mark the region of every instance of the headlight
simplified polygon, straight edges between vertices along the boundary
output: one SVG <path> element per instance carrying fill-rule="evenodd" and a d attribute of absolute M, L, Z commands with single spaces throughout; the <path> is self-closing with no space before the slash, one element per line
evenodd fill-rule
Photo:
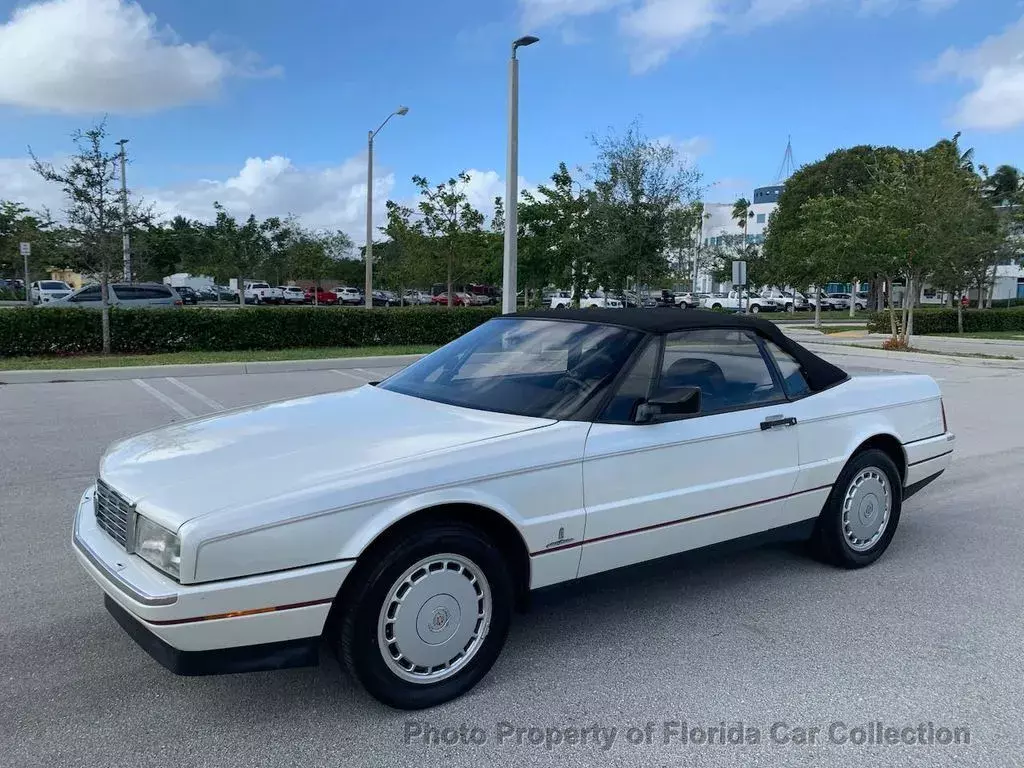
<path fill-rule="evenodd" d="M 135 553 L 155 567 L 176 579 L 179 579 L 180 557 L 180 541 L 177 535 L 173 533 L 142 516 L 138 514 L 136 521 Z"/>

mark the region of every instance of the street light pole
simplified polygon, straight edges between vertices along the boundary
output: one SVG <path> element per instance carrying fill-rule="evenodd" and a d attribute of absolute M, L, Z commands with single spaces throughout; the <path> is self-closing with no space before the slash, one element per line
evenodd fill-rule
<path fill-rule="evenodd" d="M 122 139 L 116 143 L 121 147 L 120 156 L 121 190 L 122 224 L 123 264 L 124 279 L 128 282 L 132 282 L 131 248 L 128 221 L 127 188 L 126 181 L 126 149 L 127 139 Z"/>
<path fill-rule="evenodd" d="M 502 310 L 504 314 L 515 313 L 517 308 L 517 246 L 518 192 L 518 60 L 516 54 L 518 48 L 534 44 L 540 40 L 534 36 L 525 36 L 514 41 L 509 66 L 508 117 L 508 138 L 506 172 L 505 221 L 503 269 Z"/>
<path fill-rule="evenodd" d="M 409 111 L 408 107 L 400 106 L 397 110 L 390 114 L 376 130 L 368 132 L 367 200 L 366 207 L 366 238 L 364 250 L 365 268 L 364 307 L 372 308 L 373 260 L 373 228 L 372 224 L 373 214 L 373 150 L 375 137 L 393 116 L 405 116 Z"/>

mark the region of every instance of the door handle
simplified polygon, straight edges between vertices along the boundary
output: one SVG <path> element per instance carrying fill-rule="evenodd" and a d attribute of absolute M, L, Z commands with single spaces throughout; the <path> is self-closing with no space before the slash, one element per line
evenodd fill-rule
<path fill-rule="evenodd" d="M 797 419 L 794 417 L 787 417 L 780 415 L 774 415 L 768 417 L 759 424 L 762 431 L 777 427 L 792 426 L 797 425 Z"/>

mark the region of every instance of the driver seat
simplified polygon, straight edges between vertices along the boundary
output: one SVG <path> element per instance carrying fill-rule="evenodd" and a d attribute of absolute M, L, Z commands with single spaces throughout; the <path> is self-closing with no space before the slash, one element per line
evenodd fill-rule
<path fill-rule="evenodd" d="M 700 387 L 703 399 L 716 399 L 723 391 L 726 384 L 724 373 L 718 364 L 710 360 L 699 358 L 682 358 L 673 363 L 662 376 L 661 385 L 666 388 L 675 388 L 687 386 Z"/>

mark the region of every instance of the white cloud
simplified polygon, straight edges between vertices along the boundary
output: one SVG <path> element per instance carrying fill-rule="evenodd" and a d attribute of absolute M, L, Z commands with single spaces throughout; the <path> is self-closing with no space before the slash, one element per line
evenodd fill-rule
<path fill-rule="evenodd" d="M 252 54 L 232 56 L 215 51 L 205 43 L 184 43 L 132 0 L 45 0 L 16 9 L 0 31 L 0 104 L 66 113 L 129 112 L 153 111 L 214 97 L 225 80 L 232 76 L 268 74 L 255 71 Z"/>
<path fill-rule="evenodd" d="M 671 135 L 659 136 L 655 141 L 658 143 L 670 146 L 676 149 L 685 161 L 693 163 L 701 156 L 706 154 L 711 151 L 713 144 L 710 138 L 702 136 L 695 136 L 679 139 Z"/>
<path fill-rule="evenodd" d="M 297 167 L 286 157 L 276 155 L 268 158 L 248 158 L 236 176 L 221 180 L 200 180 L 192 183 L 165 188 L 140 188 L 140 194 L 154 204 L 156 211 L 163 216 L 181 215 L 202 220 L 211 218 L 213 202 L 219 202 L 236 217 L 247 217 L 250 212 L 261 218 L 294 214 L 307 226 L 322 229 L 343 229 L 358 243 L 365 242 L 366 182 L 366 156 L 350 158 L 340 165 L 325 167 Z M 374 178 L 374 226 L 382 226 L 385 220 L 385 203 L 394 186 L 394 174 L 382 174 Z"/>
<path fill-rule="evenodd" d="M 962 99 L 954 116 L 957 127 L 1003 130 L 1024 124 L 1024 16 L 999 35 L 990 36 L 973 49 L 963 51 L 951 48 L 944 52 L 933 67 L 933 75 L 950 75 L 973 83 L 974 89 Z"/>
<path fill-rule="evenodd" d="M 266 158 L 247 158 L 237 174 L 223 179 L 203 179 L 167 187 L 154 187 L 141 184 L 133 190 L 152 206 L 159 219 L 179 215 L 203 221 L 213 219 L 213 202 L 220 202 L 235 218 L 244 219 L 252 212 L 257 218 L 295 214 L 305 226 L 317 229 L 344 230 L 358 246 L 365 242 L 366 154 L 348 159 L 338 166 L 318 167 L 298 167 L 287 157 L 276 155 Z M 33 171 L 29 160 L 0 158 L 0 189 L 3 197 L 22 202 L 33 210 L 48 208 L 59 219 L 65 204 L 58 186 L 45 181 Z M 470 180 L 464 187 L 469 201 L 489 219 L 493 216 L 495 196 L 505 197 L 505 180 L 496 170 L 467 170 Z M 374 183 L 374 228 L 383 226 L 386 220 L 385 204 L 395 188 L 395 175 L 378 170 Z M 520 176 L 520 192 L 532 187 Z M 416 200 L 406 199 L 403 203 L 415 208 Z M 55 158 L 50 161 L 59 167 L 64 158 Z"/>
<path fill-rule="evenodd" d="M 623 4 L 627 0 L 520 0 L 524 27 L 528 29 L 556 24 L 571 18 L 593 15 Z"/>
<path fill-rule="evenodd" d="M 531 29 L 562 25 L 563 35 L 568 34 L 571 41 L 577 39 L 574 28 L 567 33 L 565 27 L 584 17 L 617 11 L 619 30 L 625 38 L 633 72 L 641 73 L 660 66 L 675 52 L 717 28 L 740 33 L 779 22 L 783 18 L 817 7 L 832 7 L 842 10 L 859 9 L 862 14 L 884 14 L 902 7 L 917 7 L 921 12 L 933 13 L 954 5 L 959 0 L 519 0 L 524 26 Z"/>
<path fill-rule="evenodd" d="M 721 0 L 646 0 L 642 5 L 623 16 L 620 22 L 624 33 L 631 39 L 630 48 L 631 65 L 634 72 L 643 72 L 659 66 L 677 49 L 690 40 L 706 33 L 714 23 L 722 18 L 718 7 Z"/>

